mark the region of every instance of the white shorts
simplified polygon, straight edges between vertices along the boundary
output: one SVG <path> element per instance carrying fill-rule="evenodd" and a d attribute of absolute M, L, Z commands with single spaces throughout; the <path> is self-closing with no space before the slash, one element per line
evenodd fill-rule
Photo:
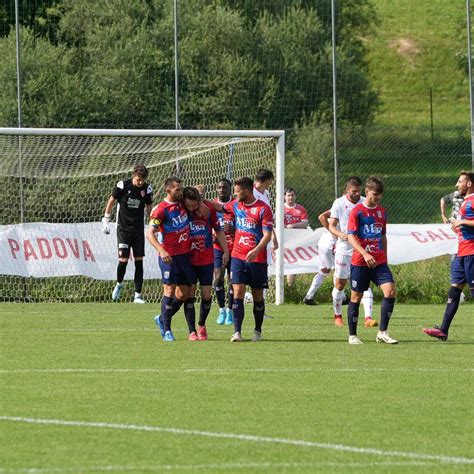
<path fill-rule="evenodd" d="M 319 260 L 319 268 L 321 269 L 325 268 L 326 269 L 330 269 L 330 270 L 334 268 L 334 259 L 333 246 L 329 247 L 325 246 L 318 246 Z"/>
<path fill-rule="evenodd" d="M 335 264 L 335 268 L 334 277 L 338 279 L 343 279 L 348 280 L 350 277 L 350 267 L 352 255 L 347 255 L 336 253 L 334 258 Z"/>

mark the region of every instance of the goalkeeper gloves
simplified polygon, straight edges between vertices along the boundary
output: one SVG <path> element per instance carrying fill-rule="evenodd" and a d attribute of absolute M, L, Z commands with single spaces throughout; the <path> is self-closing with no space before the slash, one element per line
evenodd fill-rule
<path fill-rule="evenodd" d="M 104 234 L 109 234 L 110 232 L 109 221 L 110 223 L 110 214 L 105 213 L 104 216 L 101 221 L 102 223 L 102 232 L 106 233 Z"/>

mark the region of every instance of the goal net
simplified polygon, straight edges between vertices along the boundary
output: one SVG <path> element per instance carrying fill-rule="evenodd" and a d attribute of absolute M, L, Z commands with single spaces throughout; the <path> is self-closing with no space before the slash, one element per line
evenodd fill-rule
<path fill-rule="evenodd" d="M 102 233 L 100 222 L 108 198 L 117 182 L 129 178 L 134 164 L 142 162 L 149 170 L 148 180 L 154 188 L 154 205 L 164 198 L 163 183 L 168 176 L 178 176 L 188 185 L 205 184 L 207 200 L 216 197 L 216 184 L 222 176 L 232 180 L 244 176 L 253 177 L 260 168 L 268 168 L 275 173 L 276 183 L 270 191 L 275 214 L 282 213 L 283 191 L 284 133 L 277 131 L 187 131 L 44 129 L 0 129 L 0 184 L 3 190 L 3 198 L 0 203 L 0 301 L 33 301 L 90 302 L 109 301 L 116 276 L 117 258 L 117 244 L 114 230 L 108 235 Z M 156 252 L 147 242 L 143 294 L 148 302 L 159 302 L 162 292 Z M 271 280 L 268 302 L 282 302 L 283 265 L 281 250 L 271 272 L 278 277 Z M 133 281 L 125 284 L 122 301 L 132 301 Z M 130 261 L 125 280 L 133 280 L 134 266 Z M 281 238 L 283 233 L 281 223 L 277 228 Z"/>

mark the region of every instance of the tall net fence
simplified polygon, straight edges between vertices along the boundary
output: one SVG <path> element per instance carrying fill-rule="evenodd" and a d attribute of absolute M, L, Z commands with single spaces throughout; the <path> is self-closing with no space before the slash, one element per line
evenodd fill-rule
<path fill-rule="evenodd" d="M 84 0 L 21 0 L 19 17 L 21 48 L 20 80 L 23 127 L 174 128 L 176 120 L 183 129 L 286 129 L 286 185 L 297 189 L 297 201 L 308 209 L 311 227 L 320 226 L 317 218 L 343 190 L 344 180 L 350 175 L 379 175 L 386 181 L 387 191 L 384 201 L 389 210 L 390 223 L 440 223 L 439 199 L 452 190 L 460 168 L 473 169 L 472 130 L 470 126 L 468 59 L 467 0 L 185 0 L 142 0 L 95 2 Z M 15 24 L 14 0 L 0 0 L 0 126 L 18 126 Z M 178 31 L 178 62 L 175 70 L 174 28 Z M 420 278 L 419 268 L 407 266 L 413 282 Z M 334 151 L 333 123 L 335 110 L 337 117 L 336 147 Z M 334 70 L 336 94 L 333 98 Z M 178 78 L 178 92 L 173 88 Z M 178 8 L 174 24 L 175 3 Z"/>
<path fill-rule="evenodd" d="M 216 185 L 221 177 L 231 179 L 246 175 L 253 175 L 261 168 L 272 169 L 275 173 L 276 140 L 271 138 L 201 137 L 71 136 L 0 135 L 0 187 L 8 190 L 8 199 L 2 199 L 0 206 L 0 230 L 1 238 L 0 301 L 110 301 L 111 283 L 116 278 L 117 252 L 115 235 L 105 236 L 100 232 L 100 221 L 107 201 L 117 182 L 129 178 L 134 164 L 143 163 L 149 170 L 148 180 L 154 188 L 154 204 L 158 203 L 164 196 L 162 185 L 167 177 L 177 175 L 188 185 L 203 184 L 207 189 L 207 197 L 212 200 L 217 194 Z M 143 291 L 149 301 L 156 302 L 161 297 L 162 286 L 158 280 L 147 277 Z M 155 251 L 150 246 L 145 261 L 145 277 L 158 265 Z M 132 285 L 128 285 L 125 299 L 132 296 Z M 128 270 L 128 277 L 133 279 L 133 268 Z M 273 286 L 268 301 L 274 299 Z"/>

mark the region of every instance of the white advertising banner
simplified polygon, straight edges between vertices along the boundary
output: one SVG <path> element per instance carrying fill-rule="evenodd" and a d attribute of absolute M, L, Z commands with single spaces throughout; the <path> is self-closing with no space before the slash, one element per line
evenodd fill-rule
<path fill-rule="evenodd" d="M 81 275 L 102 280 L 114 280 L 116 275 L 117 255 L 115 228 L 111 225 L 111 233 L 107 235 L 101 232 L 101 223 L 66 224 L 30 223 L 20 225 L 0 226 L 0 274 L 30 277 L 47 277 Z M 447 254 L 455 254 L 458 240 L 448 224 L 390 224 L 387 229 L 389 264 L 403 264 Z M 303 229 L 285 229 L 284 274 L 313 273 L 318 270 L 318 242 L 324 229 L 311 230 Z M 156 252 L 146 241 L 144 273 L 145 279 L 154 279 L 161 278 Z M 126 278 L 133 279 L 133 272 L 128 271 Z M 274 274 L 274 266 L 269 268 L 269 274 Z"/>

